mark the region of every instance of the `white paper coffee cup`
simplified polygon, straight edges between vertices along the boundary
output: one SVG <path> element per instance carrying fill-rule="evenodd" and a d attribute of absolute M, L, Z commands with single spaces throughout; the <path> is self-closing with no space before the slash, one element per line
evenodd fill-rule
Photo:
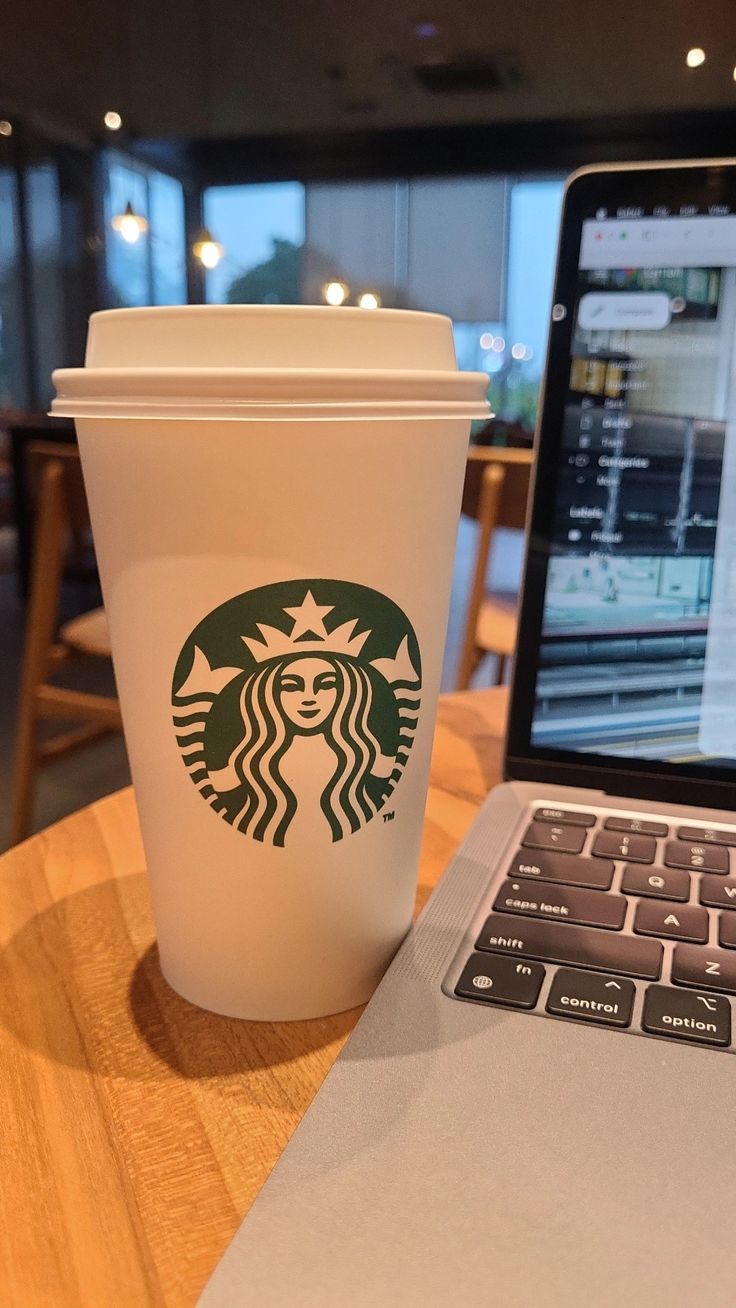
<path fill-rule="evenodd" d="M 195 1004 L 232 1016 L 273 1020 L 314 1017 L 352 1007 L 367 1000 L 411 921 L 470 417 L 487 415 L 485 375 L 456 372 L 450 321 L 433 314 L 314 307 L 200 306 L 103 312 L 91 318 L 86 367 L 56 372 L 53 412 L 76 420 L 132 773 L 143 834 L 162 969 L 172 987 Z"/>

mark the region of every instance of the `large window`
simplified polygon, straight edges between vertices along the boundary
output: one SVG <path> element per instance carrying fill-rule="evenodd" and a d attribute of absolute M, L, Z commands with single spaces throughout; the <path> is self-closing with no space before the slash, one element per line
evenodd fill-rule
<path fill-rule="evenodd" d="M 23 175 L 28 245 L 34 348 L 32 385 L 36 402 L 46 406 L 52 397 L 51 372 L 67 361 L 67 338 L 64 283 L 61 199 L 57 166 L 47 160 L 28 166 Z"/>
<path fill-rule="evenodd" d="M 264 303 L 293 303 L 301 300 L 301 274 L 302 254 L 305 241 L 305 194 L 303 185 L 288 182 L 258 185 L 230 186 L 211 188 L 204 193 L 204 223 L 224 246 L 225 254 L 215 269 L 206 272 L 206 299 L 213 303 L 257 302 Z"/>
<path fill-rule="evenodd" d="M 359 303 L 367 293 L 382 305 L 437 311 L 453 318 L 459 367 L 491 373 L 493 408 L 499 416 L 532 428 L 545 353 L 562 190 L 562 181 L 493 176 L 380 182 L 282 183 L 212 188 L 205 192 L 204 222 L 226 251 L 219 265 L 207 273 L 207 299 L 211 302 L 324 303 L 329 282 L 340 283 L 346 303 Z"/>
<path fill-rule="evenodd" d="M 28 403 L 26 362 L 25 321 L 21 280 L 17 180 L 13 167 L 0 166 L 0 408 L 24 407 Z"/>
<path fill-rule="evenodd" d="M 108 302 L 112 308 L 165 304 L 184 304 L 187 299 L 185 219 L 182 185 L 172 177 L 144 167 L 110 150 L 104 160 L 104 204 L 106 269 L 108 288 Z M 148 223 L 148 229 L 131 242 L 112 226 L 114 218 L 124 213 L 128 205 Z"/>

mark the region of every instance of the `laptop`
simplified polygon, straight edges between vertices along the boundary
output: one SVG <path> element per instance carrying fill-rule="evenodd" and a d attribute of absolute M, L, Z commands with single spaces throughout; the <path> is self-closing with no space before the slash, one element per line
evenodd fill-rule
<path fill-rule="evenodd" d="M 507 1308 L 733 1307 L 736 1297 L 731 1239 L 736 1182 L 736 485 L 736 160 L 584 168 L 566 184 L 505 760 L 506 782 L 492 792 L 203 1294 L 203 1308 L 372 1308 L 501 1305 Z"/>

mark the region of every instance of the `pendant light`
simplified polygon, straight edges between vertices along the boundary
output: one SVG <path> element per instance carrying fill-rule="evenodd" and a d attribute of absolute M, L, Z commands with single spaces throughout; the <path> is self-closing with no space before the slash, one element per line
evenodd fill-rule
<path fill-rule="evenodd" d="M 193 254 L 200 260 L 204 267 L 211 270 L 217 266 L 225 253 L 224 247 L 207 228 L 202 228 L 197 235 L 192 247 Z"/>
<path fill-rule="evenodd" d="M 126 205 L 124 212 L 113 217 L 111 221 L 112 228 L 119 233 L 123 240 L 132 245 L 136 243 L 140 237 L 148 231 L 149 224 L 146 218 L 135 212 L 130 201 Z"/>

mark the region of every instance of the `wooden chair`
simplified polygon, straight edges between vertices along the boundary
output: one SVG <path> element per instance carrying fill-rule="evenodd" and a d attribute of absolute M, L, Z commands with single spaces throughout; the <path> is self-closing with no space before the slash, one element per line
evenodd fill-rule
<path fill-rule="evenodd" d="M 457 690 L 467 689 L 473 674 L 486 654 L 493 653 L 497 658 L 496 684 L 503 683 L 507 659 L 514 653 L 517 619 L 517 596 L 488 592 L 486 588 L 493 536 L 497 528 L 524 528 L 533 454 L 532 450 L 471 446 L 467 464 L 461 512 L 478 521 L 477 545 L 458 671 Z"/>
<path fill-rule="evenodd" d="M 28 834 L 36 775 L 41 767 L 113 731 L 123 729 L 117 698 L 55 686 L 51 675 L 76 652 L 110 658 L 110 646 L 104 609 L 99 608 L 64 623 L 57 633 L 63 562 L 69 543 L 77 557 L 90 550 L 91 534 L 78 449 L 65 444 L 44 441 L 30 443 L 27 448 L 28 483 L 36 499 L 35 532 L 20 691 L 11 802 L 11 844 L 21 840 Z M 78 724 L 43 741 L 39 740 L 39 725 L 50 718 Z"/>

